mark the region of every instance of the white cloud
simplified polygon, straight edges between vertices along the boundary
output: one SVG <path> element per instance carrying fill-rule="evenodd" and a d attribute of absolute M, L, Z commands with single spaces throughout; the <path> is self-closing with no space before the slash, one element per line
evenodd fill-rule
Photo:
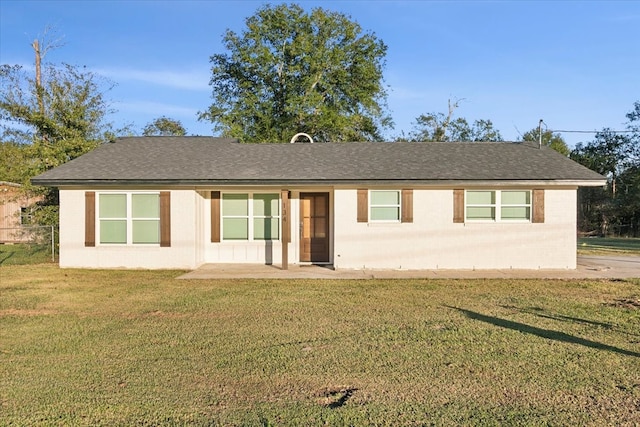
<path fill-rule="evenodd" d="M 100 68 L 93 71 L 118 82 L 125 81 L 135 81 L 181 89 L 200 91 L 209 91 L 208 83 L 210 79 L 209 73 L 197 72 L 168 71 L 144 70 L 140 70 L 124 68 Z"/>

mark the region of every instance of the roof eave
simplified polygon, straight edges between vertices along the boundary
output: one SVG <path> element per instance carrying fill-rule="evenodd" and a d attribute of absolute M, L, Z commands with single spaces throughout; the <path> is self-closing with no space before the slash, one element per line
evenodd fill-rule
<path fill-rule="evenodd" d="M 96 180 L 60 179 L 31 179 L 34 185 L 53 187 L 106 187 L 119 188 L 131 186 L 165 186 L 178 187 L 211 186 L 254 186 L 258 187 L 275 186 L 305 186 L 362 185 L 429 186 L 440 187 L 444 186 L 473 187 L 519 186 L 526 187 L 540 186 L 547 187 L 597 187 L 606 185 L 606 179 L 481 179 L 477 180 L 425 179 L 297 179 L 227 179 L 215 180 L 205 179 L 201 180 L 195 179 L 184 180 L 180 179 L 159 180 L 141 179 Z"/>

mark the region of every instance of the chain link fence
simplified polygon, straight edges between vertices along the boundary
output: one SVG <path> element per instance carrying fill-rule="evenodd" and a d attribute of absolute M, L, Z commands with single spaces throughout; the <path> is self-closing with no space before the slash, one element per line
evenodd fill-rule
<path fill-rule="evenodd" d="M 9 228 L 0 228 L 0 265 L 9 265 L 32 264 L 45 263 L 49 262 L 54 263 L 57 261 L 57 234 L 55 226 L 24 225 L 19 227 Z"/>

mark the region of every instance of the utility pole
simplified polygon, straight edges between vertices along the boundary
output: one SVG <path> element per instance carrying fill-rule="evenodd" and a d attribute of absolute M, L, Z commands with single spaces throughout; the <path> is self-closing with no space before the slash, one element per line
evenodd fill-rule
<path fill-rule="evenodd" d="M 40 115 L 41 113 L 44 117 L 45 112 L 42 83 L 42 75 L 41 68 L 42 54 L 40 49 L 40 45 L 38 39 L 35 39 L 32 44 L 35 54 L 35 69 L 36 93 Z"/>
<path fill-rule="evenodd" d="M 541 149 L 542 143 L 542 127 L 543 121 L 541 118 L 539 121 L 539 126 L 538 130 L 539 134 L 539 149 Z"/>

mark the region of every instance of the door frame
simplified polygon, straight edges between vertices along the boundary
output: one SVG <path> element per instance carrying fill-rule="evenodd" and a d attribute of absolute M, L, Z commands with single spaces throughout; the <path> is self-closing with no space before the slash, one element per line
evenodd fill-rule
<path fill-rule="evenodd" d="M 298 226 L 298 258 L 298 262 L 302 264 L 332 265 L 331 257 L 332 253 L 332 235 L 331 231 L 332 227 L 332 219 L 331 208 L 332 204 L 330 191 L 300 191 L 299 196 L 299 206 L 298 213 L 299 217 Z M 304 241 L 302 237 L 303 229 L 303 200 L 307 195 L 311 195 L 315 196 L 320 195 L 324 196 L 326 201 L 326 219 L 325 224 L 326 246 L 326 261 L 313 261 L 313 256 L 310 256 L 311 261 L 302 261 L 303 247 L 303 243 Z"/>

